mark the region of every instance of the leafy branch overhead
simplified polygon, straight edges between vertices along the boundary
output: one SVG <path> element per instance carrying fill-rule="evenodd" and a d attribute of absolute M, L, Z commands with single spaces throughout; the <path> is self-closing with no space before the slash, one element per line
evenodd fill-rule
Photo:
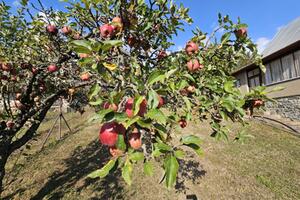
<path fill-rule="evenodd" d="M 193 151 L 199 156 L 203 154 L 202 141 L 195 133 L 178 137 L 178 127 L 185 128 L 193 119 L 209 120 L 214 137 L 228 139 L 228 128 L 223 122 L 229 120 L 244 123 L 245 107 L 249 96 L 244 97 L 234 85 L 235 80 L 230 73 L 239 66 L 240 61 L 250 54 L 254 57 L 257 64 L 262 65 L 255 44 L 247 37 L 247 25 L 242 23 L 239 18 L 235 24 L 228 16 L 219 15 L 218 21 L 219 27 L 210 34 L 202 32 L 198 27 L 193 32 L 193 37 L 186 44 L 184 49 L 174 52 L 169 52 L 174 44 L 174 37 L 180 30 L 184 30 L 185 24 L 194 22 L 188 15 L 189 9 L 170 0 L 118 0 L 83 0 L 77 1 L 65 0 L 66 11 L 45 8 L 41 2 L 36 6 L 29 1 L 23 0 L 16 14 L 4 2 L 0 3 L 0 38 L 1 90 L 4 112 L 0 114 L 4 122 L 0 129 L 0 133 L 8 136 L 7 140 L 0 140 L 6 146 L 10 147 L 15 137 L 22 128 L 28 129 L 27 140 L 23 139 L 25 145 L 34 135 L 39 125 L 33 120 L 47 111 L 58 98 L 64 98 L 71 103 L 80 102 L 84 106 L 75 106 L 81 113 L 86 103 L 95 109 L 95 115 L 89 120 L 99 124 L 99 140 L 102 145 L 106 146 L 112 157 L 102 168 L 87 175 L 91 178 L 102 178 L 119 168 L 126 183 L 131 184 L 135 163 L 143 162 L 145 175 L 152 175 L 154 168 L 153 161 L 162 160 L 162 167 L 165 173 L 164 180 L 168 188 L 173 187 L 180 167 L 179 160 L 185 158 L 185 147 Z M 5 164 L 10 154 L 1 152 L 6 160 L 0 161 Z M 225 31 L 221 37 L 217 37 L 216 33 L 221 29 Z M 10 101 L 13 96 L 16 109 L 12 108 Z M 262 91 L 256 91 L 262 96 Z"/>

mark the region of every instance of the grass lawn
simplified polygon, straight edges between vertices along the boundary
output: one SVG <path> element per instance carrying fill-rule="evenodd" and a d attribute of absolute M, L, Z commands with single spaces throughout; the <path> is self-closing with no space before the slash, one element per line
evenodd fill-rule
<path fill-rule="evenodd" d="M 38 152 L 42 141 L 53 122 L 53 113 L 50 119 L 43 124 L 35 141 L 31 142 L 31 149 L 24 149 L 21 156 L 15 155 L 10 159 L 7 169 L 8 173 L 5 192 L 6 199 L 69 199 L 73 200 L 98 199 L 156 199 L 171 199 L 186 199 L 186 195 L 194 194 L 200 199 L 300 199 L 300 138 L 280 130 L 252 121 L 246 132 L 254 137 L 247 140 L 244 144 L 238 143 L 217 141 L 209 136 L 211 132 L 207 124 L 199 121 L 191 122 L 187 128 L 176 130 L 185 134 L 196 133 L 205 140 L 203 146 L 205 153 L 204 157 L 199 158 L 192 152 L 188 153 L 188 159 L 180 161 L 181 169 L 175 189 L 167 190 L 159 181 L 163 174 L 157 164 L 154 177 L 143 177 L 142 167 L 138 166 L 134 169 L 132 186 L 127 186 L 122 179 L 118 171 L 101 180 L 87 180 L 86 175 L 92 171 L 101 167 L 109 158 L 108 151 L 98 143 L 99 124 L 91 124 L 87 123 L 90 113 L 86 112 L 83 116 L 69 112 L 66 116 L 74 133 L 66 135 L 59 143 L 55 139 L 55 135 L 51 136 L 43 151 Z M 237 131 L 239 127 L 232 125 L 232 130 Z M 68 131 L 63 125 L 63 133 Z"/>

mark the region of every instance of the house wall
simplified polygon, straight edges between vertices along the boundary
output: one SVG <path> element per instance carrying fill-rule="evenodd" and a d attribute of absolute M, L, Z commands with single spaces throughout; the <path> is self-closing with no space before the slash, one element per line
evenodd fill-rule
<path fill-rule="evenodd" d="M 237 74 L 235 74 L 236 79 L 240 81 L 240 86 L 238 87 L 240 90 L 242 94 L 244 94 L 248 92 L 249 90 L 247 79 L 246 71 L 243 71 Z"/>
<path fill-rule="evenodd" d="M 267 91 L 269 91 L 277 87 L 284 87 L 284 89 L 280 91 L 270 93 L 269 96 L 269 97 L 274 98 L 280 98 L 284 97 L 295 96 L 299 95 L 300 97 L 300 78 L 292 80 L 291 80 L 276 84 L 269 86 L 268 85 Z"/>

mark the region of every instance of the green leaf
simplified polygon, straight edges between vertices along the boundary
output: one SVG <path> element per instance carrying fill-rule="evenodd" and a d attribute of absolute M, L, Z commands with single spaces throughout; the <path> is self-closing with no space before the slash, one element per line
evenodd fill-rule
<path fill-rule="evenodd" d="M 144 160 L 144 154 L 140 152 L 135 152 L 129 155 L 129 159 L 133 161 L 140 161 Z"/>
<path fill-rule="evenodd" d="M 232 93 L 233 91 L 233 89 L 234 85 L 232 81 L 229 81 L 225 82 L 224 86 L 224 90 L 229 93 Z"/>
<path fill-rule="evenodd" d="M 149 111 L 146 115 L 146 117 L 151 118 L 149 119 L 155 120 L 159 123 L 164 124 L 166 124 L 167 117 L 165 116 L 163 112 L 157 109 L 153 109 Z"/>
<path fill-rule="evenodd" d="M 166 177 L 166 186 L 169 188 L 173 187 L 175 184 L 178 171 L 179 167 L 178 161 L 177 161 L 176 157 L 170 155 L 165 159 L 164 166 Z"/>
<path fill-rule="evenodd" d="M 107 41 L 103 41 L 103 46 L 102 44 L 101 48 L 103 51 L 107 51 L 113 47 L 122 46 L 123 42 L 120 40 L 105 40 Z"/>
<path fill-rule="evenodd" d="M 108 175 L 108 174 L 113 167 L 115 166 L 116 160 L 114 159 L 112 160 L 111 160 L 105 165 L 100 169 L 97 170 L 93 172 L 88 175 L 89 178 L 99 178 L 97 177 L 103 178 Z"/>
<path fill-rule="evenodd" d="M 150 176 L 154 175 L 153 174 L 153 167 L 152 163 L 148 162 L 145 162 L 144 165 L 144 171 L 145 175 Z"/>
<path fill-rule="evenodd" d="M 99 98 L 97 101 L 89 102 L 89 104 L 94 106 L 102 104 L 103 100 Z"/>
<path fill-rule="evenodd" d="M 221 39 L 221 43 L 222 45 L 226 43 L 227 43 L 227 42 L 229 39 L 231 35 L 231 32 L 229 32 L 225 33 L 224 35 L 222 35 Z"/>
<path fill-rule="evenodd" d="M 136 101 L 135 99 L 134 110 L 134 115 L 137 115 L 140 109 L 140 105 L 144 99 L 144 97 L 143 96 L 139 96 L 137 99 Z"/>
<path fill-rule="evenodd" d="M 145 120 L 139 119 L 137 122 L 137 124 L 143 128 L 147 128 L 147 129 L 151 128 L 152 125 L 151 120 Z"/>
<path fill-rule="evenodd" d="M 96 84 L 92 86 L 89 92 L 89 96 L 88 94 L 89 99 L 93 98 L 94 96 L 98 95 L 99 92 L 101 88 L 100 87 L 98 84 Z"/>
<path fill-rule="evenodd" d="M 128 161 L 126 161 L 122 169 L 122 176 L 125 181 L 128 185 L 131 185 L 132 181 L 131 179 L 131 175 L 133 170 L 132 168 L 132 164 Z"/>
<path fill-rule="evenodd" d="M 125 151 L 126 149 L 126 144 L 124 138 L 125 137 L 121 134 L 118 134 L 118 139 L 116 143 L 117 150 L 118 149 Z"/>
<path fill-rule="evenodd" d="M 130 118 L 124 125 L 124 126 L 126 129 L 132 125 L 133 124 L 137 122 L 140 118 L 139 116 L 135 116 L 134 118 Z"/>
<path fill-rule="evenodd" d="M 161 151 L 172 151 L 172 147 L 164 143 L 160 142 L 155 144 L 155 148 L 160 150 Z"/>
<path fill-rule="evenodd" d="M 187 145 L 191 144 L 194 144 L 200 146 L 202 144 L 202 140 L 197 136 L 193 135 L 189 135 L 187 136 L 183 136 L 180 141 L 183 142 L 181 143 Z"/>
<path fill-rule="evenodd" d="M 187 107 L 187 110 L 190 111 L 191 109 L 191 103 L 189 99 L 185 96 L 184 95 L 183 99 Z"/>
<path fill-rule="evenodd" d="M 176 150 L 174 153 L 175 157 L 179 159 L 183 159 L 185 155 L 185 152 L 181 150 Z"/>
<path fill-rule="evenodd" d="M 166 76 L 163 72 L 159 71 L 155 71 L 151 73 L 148 80 L 148 84 L 149 86 L 155 83 L 156 82 L 163 82 L 166 77 Z"/>
<path fill-rule="evenodd" d="M 90 41 L 84 40 L 74 40 L 70 43 L 73 44 L 76 46 L 84 47 L 85 48 L 91 51 L 92 51 L 92 49 Z"/>
<path fill-rule="evenodd" d="M 106 115 L 113 112 L 113 110 L 109 109 L 105 109 L 103 110 L 102 110 L 97 113 L 98 117 L 99 120 L 102 121 L 104 119 Z"/>

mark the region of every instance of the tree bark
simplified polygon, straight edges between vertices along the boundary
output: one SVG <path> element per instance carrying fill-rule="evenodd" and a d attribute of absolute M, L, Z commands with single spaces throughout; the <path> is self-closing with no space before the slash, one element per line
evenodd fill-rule
<path fill-rule="evenodd" d="M 0 135 L 0 198 L 1 200 L 1 195 L 3 191 L 3 181 L 5 174 L 5 165 L 9 156 L 9 151 L 8 153 L 9 147 L 9 145 L 11 141 L 11 137 L 10 139 L 7 135 L 3 135 L 6 133 Z"/>

